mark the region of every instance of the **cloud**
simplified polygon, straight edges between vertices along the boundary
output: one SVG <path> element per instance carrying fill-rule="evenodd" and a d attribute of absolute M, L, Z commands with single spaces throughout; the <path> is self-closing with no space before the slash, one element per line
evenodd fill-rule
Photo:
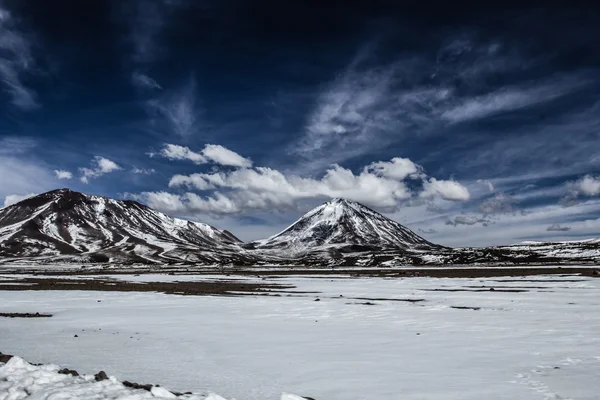
<path fill-rule="evenodd" d="M 159 129 L 163 127 L 173 134 L 185 138 L 190 136 L 198 131 L 198 123 L 197 118 L 201 113 L 196 104 L 196 83 L 195 78 L 191 77 L 186 84 L 176 90 L 167 93 L 161 97 L 151 100 L 146 103 L 146 109 L 153 122 L 159 125 Z"/>
<path fill-rule="evenodd" d="M 275 169 L 264 167 L 246 168 L 242 167 L 234 170 L 173 176 L 169 183 L 169 188 L 184 188 L 188 190 L 213 191 L 211 196 L 201 197 L 193 193 L 181 195 L 142 193 L 142 197 L 159 205 L 168 203 L 170 207 L 178 207 L 179 212 L 210 212 L 218 214 L 243 213 L 252 210 L 287 210 L 299 208 L 299 203 L 305 201 L 315 201 L 336 197 L 343 197 L 385 210 L 392 210 L 404 204 L 408 205 L 415 200 L 415 193 L 409 189 L 405 180 L 426 179 L 421 167 L 406 159 L 394 158 L 392 160 L 375 162 L 365 166 L 357 173 L 337 165 L 330 166 L 321 178 L 307 178 L 292 174 L 285 174 Z M 432 178 L 425 184 L 433 183 L 441 188 L 438 192 L 428 194 L 427 198 L 440 198 L 456 200 L 468 198 L 468 191 L 457 182 L 438 181 Z M 190 156 L 188 149 L 179 146 L 166 147 L 172 158 L 180 159 L 203 156 L 201 153 Z"/>
<path fill-rule="evenodd" d="M 568 186 L 572 192 L 578 195 L 586 196 L 588 197 L 600 195 L 600 177 L 596 177 L 588 174 L 582 178 L 574 182 L 569 183 Z"/>
<path fill-rule="evenodd" d="M 123 169 L 114 162 L 106 158 L 98 156 L 95 156 L 91 163 L 91 168 L 80 168 L 81 176 L 80 180 L 84 183 L 89 183 L 89 178 L 96 178 L 111 172 L 117 171 Z"/>
<path fill-rule="evenodd" d="M 553 224 L 546 229 L 546 231 L 553 232 L 563 232 L 570 231 L 572 227 L 562 226 L 559 224 Z"/>
<path fill-rule="evenodd" d="M 34 59 L 31 50 L 31 44 L 27 38 L 17 28 L 18 21 L 14 17 L 9 10 L 5 9 L 0 2 L 0 80 L 10 96 L 13 105 L 25 111 L 31 110 L 39 107 L 36 97 L 36 93 L 25 85 L 23 81 L 23 75 L 35 72 L 35 66 Z"/>
<path fill-rule="evenodd" d="M 156 171 L 153 169 L 149 169 L 133 167 L 132 172 L 135 174 L 146 175 L 150 175 L 155 173 Z"/>
<path fill-rule="evenodd" d="M 569 207 L 579 203 L 581 197 L 592 197 L 600 195 L 600 178 L 589 174 L 588 174 L 575 181 L 566 182 L 566 187 L 568 191 L 567 195 L 560 199 L 560 203 L 564 206 Z"/>
<path fill-rule="evenodd" d="M 471 215 L 460 215 L 447 220 L 444 225 L 450 225 L 455 227 L 459 225 L 474 225 L 480 223 L 484 226 L 488 226 L 491 222 L 490 220 L 482 217 Z"/>
<path fill-rule="evenodd" d="M 389 162 L 375 162 L 366 167 L 366 171 L 370 172 L 376 175 L 397 180 L 403 180 L 409 177 L 415 177 L 423 175 L 423 168 L 412 162 L 412 161 L 406 158 L 400 158 L 396 157 Z"/>
<path fill-rule="evenodd" d="M 122 6 L 125 13 L 127 27 L 131 29 L 128 39 L 132 46 L 132 57 L 135 62 L 142 63 L 148 63 L 156 60 L 160 55 L 163 49 L 160 44 L 160 35 L 167 23 L 171 12 L 177 9 L 184 1 L 168 0 L 155 0 L 151 1 L 139 0 L 135 0 L 131 2 L 127 2 Z M 131 10 L 126 8 L 131 6 Z"/>
<path fill-rule="evenodd" d="M 252 166 L 252 161 L 248 159 L 243 157 L 236 153 L 220 145 L 207 144 L 203 150 L 202 153 L 206 158 L 220 165 L 229 166 L 248 168 Z"/>
<path fill-rule="evenodd" d="M 289 153 L 312 160 L 320 166 L 324 163 L 340 162 L 386 146 L 401 138 L 447 132 L 448 126 L 461 122 L 478 120 L 497 114 L 511 112 L 551 101 L 580 89 L 590 82 L 577 71 L 528 80 L 523 78 L 510 86 L 499 88 L 489 82 L 496 82 L 499 76 L 505 76 L 530 69 L 537 60 L 529 54 L 523 56 L 516 47 L 497 42 L 482 42 L 473 37 L 462 36 L 451 40 L 440 49 L 414 56 L 399 58 L 383 66 L 378 60 L 377 45 L 363 50 L 329 83 L 315 92 L 315 105 L 307 115 L 303 135 L 289 147 Z"/>
<path fill-rule="evenodd" d="M 36 196 L 36 194 L 34 193 L 28 193 L 30 194 L 22 195 L 15 195 L 17 194 L 9 195 L 5 196 L 4 203 L 4 207 L 7 207 L 14 204 L 31 197 Z"/>
<path fill-rule="evenodd" d="M 424 229 L 418 228 L 418 230 L 420 233 L 427 234 L 432 234 L 437 233 L 437 230 L 431 228 L 427 229 Z"/>
<path fill-rule="evenodd" d="M 566 94 L 574 90 L 575 86 L 583 84 L 584 82 L 579 82 L 573 79 L 568 79 L 558 80 L 555 78 L 547 82 L 541 84 L 537 82 L 527 83 L 526 86 L 518 86 L 505 88 L 480 96 L 463 99 L 457 99 L 457 103 L 449 107 L 441 113 L 441 118 L 450 122 L 455 123 L 487 117 L 492 115 L 515 110 L 531 106 L 536 104 L 550 101 Z"/>
<path fill-rule="evenodd" d="M 470 199 L 470 194 L 467 188 L 456 181 L 450 180 L 438 180 L 435 178 L 431 178 L 423 183 L 423 190 L 420 194 L 420 198 L 432 198 L 438 196 L 445 200 L 456 201 L 464 201 Z"/>
<path fill-rule="evenodd" d="M 194 152 L 187 147 L 173 144 L 166 144 L 159 153 L 149 153 L 153 156 L 158 155 L 171 160 L 188 160 L 193 162 L 198 165 L 213 162 L 219 165 L 247 168 L 252 167 L 252 161 L 220 145 L 207 144 L 201 152 Z"/>
<path fill-rule="evenodd" d="M 516 211 L 514 205 L 517 201 L 510 196 L 503 193 L 500 193 L 483 201 L 480 205 L 480 211 L 485 214 L 503 214 L 512 213 Z"/>
<path fill-rule="evenodd" d="M 71 172 L 64 170 L 54 170 L 54 172 L 56 176 L 59 180 L 67 180 L 72 179 L 73 176 Z"/>
<path fill-rule="evenodd" d="M 132 74 L 131 79 L 132 84 L 137 88 L 146 90 L 163 89 L 154 79 L 149 76 L 138 71 L 134 71 Z"/>
<path fill-rule="evenodd" d="M 486 180 L 478 179 L 477 182 L 478 183 L 485 185 L 488 189 L 490 193 L 494 192 L 494 186 L 492 182 L 488 180 Z"/>

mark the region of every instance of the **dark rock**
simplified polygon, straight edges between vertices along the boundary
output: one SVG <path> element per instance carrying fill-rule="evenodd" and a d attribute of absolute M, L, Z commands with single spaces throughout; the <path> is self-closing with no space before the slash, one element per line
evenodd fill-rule
<path fill-rule="evenodd" d="M 98 381 L 102 381 L 107 380 L 109 379 L 107 375 L 104 371 L 101 371 L 94 375 L 95 380 Z"/>
<path fill-rule="evenodd" d="M 148 391 L 149 391 L 152 389 L 153 385 L 149 384 L 140 384 L 132 382 L 126 381 L 125 381 L 121 383 L 126 387 L 132 388 L 135 389 L 142 389 Z"/>
<path fill-rule="evenodd" d="M 59 375 L 60 374 L 76 376 L 79 376 L 79 374 L 77 371 L 66 368 L 64 368 L 58 371 Z"/>
<path fill-rule="evenodd" d="M 313 300 L 317 302 L 317 301 L 321 301 L 320 300 L 318 297 L 317 299 Z"/>
<path fill-rule="evenodd" d="M 74 335 L 74 338 L 78 338 L 78 335 Z"/>
<path fill-rule="evenodd" d="M 0 353 L 0 363 L 6 363 L 14 356 L 5 354 Z"/>

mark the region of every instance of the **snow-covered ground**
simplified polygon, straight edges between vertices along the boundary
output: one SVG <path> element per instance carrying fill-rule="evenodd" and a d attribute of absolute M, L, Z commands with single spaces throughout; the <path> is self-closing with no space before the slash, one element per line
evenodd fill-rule
<path fill-rule="evenodd" d="M 276 400 L 283 391 L 325 400 L 401 399 L 405 400 L 558 399 L 597 400 L 600 389 L 600 279 L 571 276 L 537 276 L 517 278 L 461 279 L 412 278 L 398 279 L 315 276 L 305 277 L 271 277 L 266 280 L 297 285 L 292 291 L 317 293 L 281 293 L 281 297 L 204 297 L 141 293 L 62 291 L 30 291 L 0 292 L 1 312 L 42 312 L 55 314 L 51 319 L 0 319 L 0 351 L 18 355 L 32 362 L 52 363 L 89 373 L 103 370 L 121 380 L 158 384 L 176 391 L 211 392 L 240 400 Z M 201 276 L 118 276 L 114 279 L 154 281 L 160 280 L 215 279 Z M 417 302 L 397 301 L 407 299 L 424 301 Z M 232 276 L 227 279 L 250 279 Z"/>

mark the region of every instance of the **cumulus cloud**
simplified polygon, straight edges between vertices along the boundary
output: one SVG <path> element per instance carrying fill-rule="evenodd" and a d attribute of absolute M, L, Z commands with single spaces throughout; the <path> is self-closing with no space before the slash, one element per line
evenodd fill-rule
<path fill-rule="evenodd" d="M 202 149 L 202 154 L 208 159 L 220 165 L 248 168 L 252 166 L 252 162 L 248 159 L 241 156 L 237 153 L 226 148 L 220 145 L 207 144 L 203 150 Z"/>
<path fill-rule="evenodd" d="M 156 171 L 153 169 L 148 169 L 135 167 L 131 170 L 134 174 L 145 175 L 150 175 L 155 173 Z"/>
<path fill-rule="evenodd" d="M 9 10 L 5 9 L 0 2 L 0 80 L 11 97 L 11 101 L 13 105 L 23 110 L 30 110 L 40 107 L 36 100 L 36 93 L 30 88 L 25 85 L 23 81 L 23 76 L 35 71 L 35 65 L 33 56 L 31 50 L 31 44 L 24 34 L 17 29 L 18 22 Z"/>
<path fill-rule="evenodd" d="M 480 205 L 480 209 L 482 213 L 487 214 L 500 214 L 515 213 L 515 205 L 516 201 L 510 196 L 503 193 L 500 193 L 483 201 Z"/>
<path fill-rule="evenodd" d="M 198 165 L 212 162 L 220 165 L 247 168 L 252 167 L 252 160 L 242 157 L 241 155 L 220 145 L 207 144 L 201 152 L 194 152 L 187 147 L 173 144 L 167 144 L 157 153 L 149 153 L 153 156 L 158 155 L 171 160 L 189 160 Z"/>
<path fill-rule="evenodd" d="M 109 173 L 123 169 L 114 162 L 106 158 L 99 156 L 95 156 L 91 163 L 91 168 L 80 168 L 81 175 L 80 180 L 84 183 L 89 183 L 89 179 L 96 178 Z"/>
<path fill-rule="evenodd" d="M 28 193 L 30 194 L 21 195 L 17 195 L 15 194 L 11 195 L 7 195 L 4 200 L 4 207 L 7 207 L 11 205 L 15 204 L 24 200 L 31 197 L 36 196 L 36 194 L 34 193 Z"/>
<path fill-rule="evenodd" d="M 140 89 L 149 90 L 160 89 L 162 88 L 154 79 L 147 75 L 138 71 L 134 71 L 131 77 L 131 81 L 134 86 Z"/>
<path fill-rule="evenodd" d="M 558 232 L 563 232 L 570 231 L 572 227 L 562 226 L 559 224 L 553 224 L 546 229 L 546 231 L 553 232 L 551 231 Z"/>
<path fill-rule="evenodd" d="M 588 174 L 582 178 L 574 182 L 572 182 L 568 185 L 572 192 L 578 195 L 586 196 L 590 197 L 600 195 L 600 177 L 593 176 Z"/>
<path fill-rule="evenodd" d="M 486 218 L 473 215 L 459 215 L 449 219 L 444 223 L 447 225 L 457 226 L 460 225 L 474 225 L 480 223 L 484 226 L 488 226 L 491 222 L 490 220 Z"/>
<path fill-rule="evenodd" d="M 56 176 L 59 180 L 67 180 L 72 179 L 73 176 L 71 172 L 70 171 L 62 170 L 54 170 L 54 172 Z"/>
<path fill-rule="evenodd" d="M 564 206 L 572 206 L 578 203 L 581 197 L 592 197 L 600 195 L 600 177 L 588 174 L 575 181 L 567 182 L 566 187 L 568 194 L 561 198 L 560 203 Z"/>
<path fill-rule="evenodd" d="M 284 173 L 275 169 L 264 167 L 247 168 L 241 167 L 234 170 L 173 176 L 168 185 L 172 188 L 203 191 L 213 191 L 211 196 L 201 197 L 193 193 L 178 195 L 163 192 L 140 194 L 145 201 L 161 207 L 163 211 L 173 211 L 173 207 L 182 212 L 209 212 L 218 214 L 241 213 L 251 210 L 276 210 L 297 209 L 299 202 L 311 200 L 323 200 L 328 198 L 341 197 L 356 201 L 384 210 L 395 210 L 401 205 L 408 205 L 415 200 L 415 193 L 408 187 L 406 179 L 426 179 L 422 168 L 406 159 L 395 158 L 389 161 L 374 162 L 365 166 L 357 173 L 338 165 L 331 165 L 321 178 L 310 178 Z M 424 183 L 441 187 L 438 191 L 431 190 L 427 197 L 456 200 L 468 198 L 468 190 L 457 182 L 438 181 L 432 178 Z M 173 159 L 189 159 L 190 155 L 184 147 L 164 147 Z"/>
<path fill-rule="evenodd" d="M 445 200 L 456 201 L 465 201 L 470 199 L 470 194 L 467 188 L 454 180 L 438 180 L 435 178 L 431 178 L 423 183 L 423 190 L 420 194 L 420 198 L 427 198 L 440 197 Z"/>

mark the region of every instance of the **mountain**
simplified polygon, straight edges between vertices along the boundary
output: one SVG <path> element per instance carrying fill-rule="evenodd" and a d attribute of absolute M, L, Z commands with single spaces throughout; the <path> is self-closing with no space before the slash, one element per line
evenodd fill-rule
<path fill-rule="evenodd" d="M 332 254 L 390 250 L 397 250 L 413 252 L 433 251 L 443 249 L 443 247 L 431 243 L 419 236 L 400 224 L 382 215 L 359 203 L 340 198 L 336 198 L 311 210 L 282 232 L 267 239 L 250 243 L 245 247 L 265 251 L 269 254 L 278 254 L 282 256 L 295 257 L 309 253 L 324 252 Z"/>
<path fill-rule="evenodd" d="M 222 231 L 206 224 L 173 218 L 131 200 L 122 201 L 79 193 L 65 188 L 36 196 L 0 210 L 0 256 L 6 257 L 59 256 L 69 255 L 71 259 L 102 261 L 161 262 L 179 261 L 208 262 L 239 262 L 242 250 L 239 246 L 240 240 L 227 231 Z"/>

